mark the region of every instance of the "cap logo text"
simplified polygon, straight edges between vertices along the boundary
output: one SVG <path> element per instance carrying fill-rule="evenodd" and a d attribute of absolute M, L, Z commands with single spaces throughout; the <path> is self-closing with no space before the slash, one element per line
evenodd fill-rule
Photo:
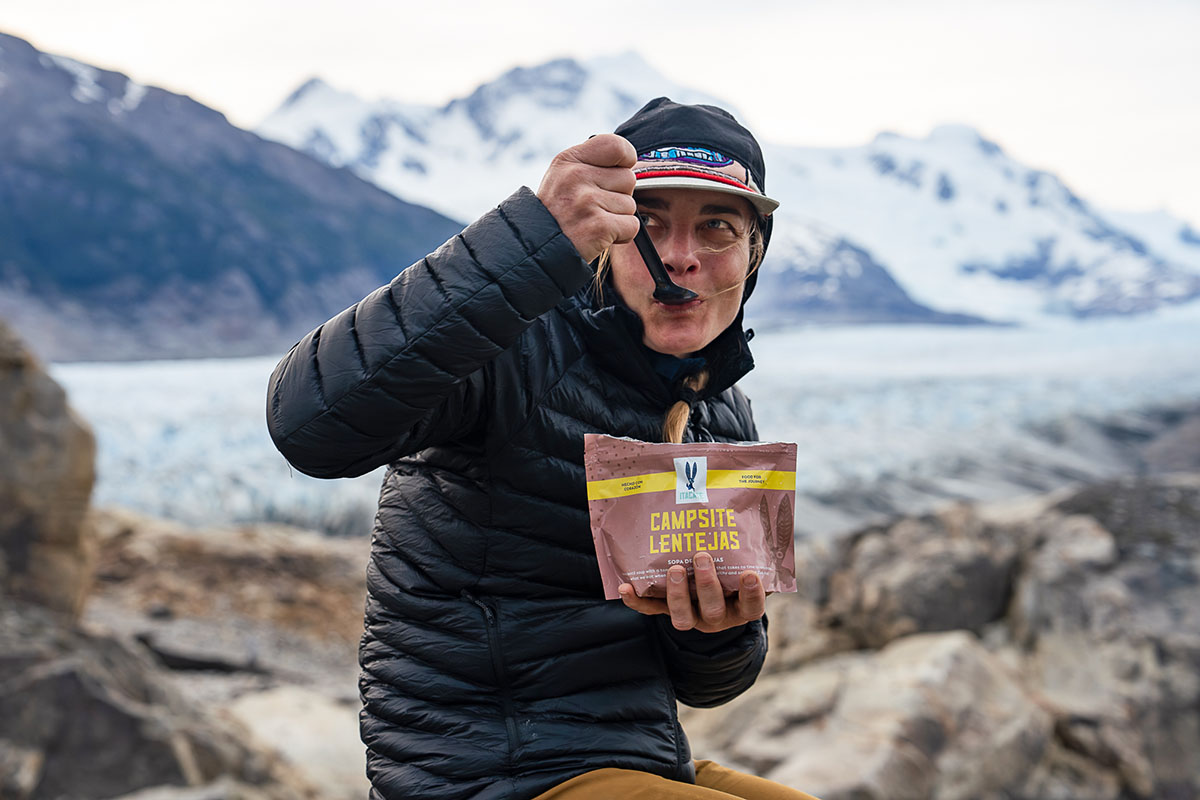
<path fill-rule="evenodd" d="M 671 161 L 697 164 L 712 167 L 721 167 L 728 166 L 734 163 L 732 159 L 708 148 L 698 147 L 679 147 L 672 147 L 658 148 L 639 155 L 639 160 L 646 161 Z"/>

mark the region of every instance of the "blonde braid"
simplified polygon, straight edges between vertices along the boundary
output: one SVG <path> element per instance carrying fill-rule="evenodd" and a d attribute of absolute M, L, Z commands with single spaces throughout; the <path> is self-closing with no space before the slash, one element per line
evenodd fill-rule
<path fill-rule="evenodd" d="M 687 400 L 678 400 L 668 411 L 663 423 L 663 441 L 669 443 L 682 443 L 683 438 L 691 411 L 691 407 Z M 707 384 L 709 377 L 708 369 L 705 369 L 696 374 L 685 379 L 683 383 L 684 387 L 694 394 L 703 390 Z"/>

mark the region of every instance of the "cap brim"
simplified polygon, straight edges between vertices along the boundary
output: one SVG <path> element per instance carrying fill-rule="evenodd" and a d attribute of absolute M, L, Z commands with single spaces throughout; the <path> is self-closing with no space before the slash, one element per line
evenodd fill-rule
<path fill-rule="evenodd" d="M 766 196 L 719 181 L 695 177 L 675 176 L 663 176 L 659 177 L 638 178 L 634 192 L 646 189 L 675 188 L 697 189 L 725 193 L 745 197 L 762 216 L 768 216 L 778 208 L 779 202 Z"/>

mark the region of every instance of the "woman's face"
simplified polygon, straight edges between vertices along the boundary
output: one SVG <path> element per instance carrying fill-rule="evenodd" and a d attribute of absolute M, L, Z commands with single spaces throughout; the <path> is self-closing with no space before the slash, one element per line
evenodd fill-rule
<path fill-rule="evenodd" d="M 697 293 L 699 298 L 683 305 L 666 305 L 653 299 L 655 284 L 633 242 L 612 246 L 610 256 L 613 284 L 623 300 L 642 319 L 645 345 L 658 352 L 683 358 L 698 351 L 715 339 L 737 316 L 743 292 L 742 284 L 748 271 L 750 231 L 753 212 L 749 203 L 740 197 L 721 192 L 690 189 L 661 189 L 636 192 L 638 210 L 664 263 L 674 282 Z"/>

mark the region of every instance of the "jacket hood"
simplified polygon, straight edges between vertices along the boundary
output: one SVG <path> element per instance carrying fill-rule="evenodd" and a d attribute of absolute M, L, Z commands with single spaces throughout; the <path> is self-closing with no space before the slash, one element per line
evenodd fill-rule
<path fill-rule="evenodd" d="M 743 329 L 744 303 L 734 320 L 711 342 L 697 354 L 709 371 L 709 380 L 705 389 L 693 398 L 688 398 L 682 384 L 694 372 L 684 372 L 668 385 L 654 368 L 655 353 L 643 343 L 643 324 L 637 314 L 628 307 L 613 286 L 610 274 L 602 284 L 603 294 L 598 297 L 594 285 L 588 285 L 569 301 L 577 327 L 588 341 L 589 350 L 608 369 L 619 374 L 629 374 L 633 381 L 653 391 L 661 391 L 663 401 L 669 404 L 679 399 L 702 399 L 716 395 L 731 387 L 755 366 L 748 343 L 753 334 Z"/>

